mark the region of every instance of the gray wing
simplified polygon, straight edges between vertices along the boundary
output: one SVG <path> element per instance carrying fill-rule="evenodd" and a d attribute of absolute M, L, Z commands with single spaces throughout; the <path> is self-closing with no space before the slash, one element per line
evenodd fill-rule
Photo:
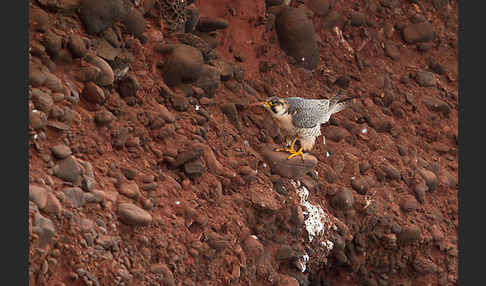
<path fill-rule="evenodd" d="M 326 121 L 325 118 L 330 116 L 329 111 L 329 100 L 315 99 L 306 99 L 295 97 L 286 98 L 289 104 L 289 108 L 288 112 L 292 115 L 292 121 L 294 125 L 299 128 L 312 128 Z"/>

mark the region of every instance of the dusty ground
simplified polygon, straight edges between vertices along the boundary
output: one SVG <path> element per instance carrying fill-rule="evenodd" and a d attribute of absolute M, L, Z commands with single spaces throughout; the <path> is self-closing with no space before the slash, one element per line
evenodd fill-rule
<path fill-rule="evenodd" d="M 327 17 L 308 11 L 318 38 L 319 64 L 312 72 L 299 67 L 280 48 L 265 1 L 210 0 L 193 2 L 202 17 L 220 17 L 228 22 L 227 28 L 216 31 L 217 46 L 215 50 L 220 59 L 237 64 L 245 74 L 221 82 L 213 98 L 192 93 L 191 84 L 171 88 L 174 95 L 185 97 L 186 109 L 177 110 L 167 93 L 159 63 L 165 63 L 167 56 L 156 51 L 156 45 L 178 40 L 156 13 L 145 13 L 145 42 L 128 34 L 122 27 L 120 41 L 131 47 L 121 49 L 132 55 L 129 74 L 139 82 L 136 96 L 120 98 L 120 80 L 103 87 L 106 100 L 96 104 L 89 101 L 82 92 L 86 84 L 72 75 L 87 61 L 43 51 L 31 56 L 31 62 L 39 62 L 61 81 L 63 87 L 58 93 L 54 84 L 35 84 L 31 74 L 31 89 L 42 89 L 54 99 L 48 113 L 48 125 L 38 127 L 30 126 L 29 171 L 31 186 L 41 186 L 41 191 L 30 190 L 29 221 L 30 238 L 29 269 L 31 285 L 457 285 L 457 231 L 458 227 L 457 174 L 458 95 L 457 42 L 457 1 L 333 1 Z M 326 145 L 320 138 L 312 153 L 319 160 L 314 172 L 296 181 L 272 174 L 263 156 L 263 148 L 281 143 L 278 134 L 264 110 L 248 110 L 246 104 L 265 99 L 270 95 L 324 98 L 341 91 L 358 96 L 351 107 L 334 116 L 321 130 L 326 137 Z M 99 38 L 87 33 L 76 10 L 47 8 L 52 1 L 30 1 L 31 13 L 29 32 L 31 43 L 40 43 L 49 51 L 46 35 L 51 32 L 63 38 L 62 51 L 72 52 L 67 43 L 70 35 L 76 34 L 92 41 Z M 311 243 L 304 223 L 307 218 L 297 191 L 299 185 L 304 185 L 309 192 L 308 201 L 323 210 L 331 227 Z M 431 22 L 436 34 L 426 52 L 404 41 L 401 30 L 415 21 Z M 80 171 L 66 170 L 76 178 L 71 183 L 55 171 L 62 160 L 53 155 L 52 147 L 63 143 L 70 148 L 73 158 L 88 162 L 92 169 L 77 161 Z M 135 205 L 148 212 L 150 222 L 131 226 L 121 219 L 120 206 L 123 202 Z M 240 131 L 221 108 L 227 103 L 235 103 L 241 126 Z M 354 201 L 350 207 L 337 207 L 334 202 L 344 188 L 350 190 Z M 414 78 L 415 72 L 434 70 L 432 86 L 422 86 Z M 107 109 L 116 116 L 107 125 L 99 124 L 96 115 Z M 394 60 L 384 52 L 385 43 L 397 45 L 400 59 Z M 325 26 L 333 12 L 342 16 L 338 30 Z M 173 166 L 182 155 L 197 151 L 189 165 Z M 42 9 L 47 22 L 42 30 L 38 18 L 32 19 L 32 9 Z M 356 12 L 364 16 L 364 23 L 355 26 L 350 23 Z M 308 6 L 308 1 L 291 1 L 291 7 Z M 318 243 L 327 241 L 333 245 L 327 253 Z M 79 102 L 69 100 L 73 89 L 80 94 Z M 171 115 L 156 127 L 159 114 Z M 31 99 L 29 111 L 43 105 Z M 80 1 L 60 1 L 55 2 L 77 6 Z M 38 221 L 38 213 L 53 224 Z M 65 190 L 78 185 L 80 193 Z M 339 83 L 342 76 L 349 80 L 349 85 Z M 345 41 L 340 41 L 336 31 L 342 31 Z M 189 167 L 197 168 L 196 175 L 190 175 Z M 311 258 L 302 264 L 304 253 Z M 53 109 L 63 110 L 58 117 Z M 93 188 L 85 185 L 93 179 Z"/>

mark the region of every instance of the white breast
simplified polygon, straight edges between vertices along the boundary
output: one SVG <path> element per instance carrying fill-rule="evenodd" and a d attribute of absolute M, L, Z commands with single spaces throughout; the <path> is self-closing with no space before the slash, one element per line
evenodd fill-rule
<path fill-rule="evenodd" d="M 274 120 L 281 131 L 287 134 L 292 135 L 290 134 L 295 134 L 295 128 L 293 128 L 292 119 L 291 114 L 279 115 L 272 114 L 275 120 Z"/>

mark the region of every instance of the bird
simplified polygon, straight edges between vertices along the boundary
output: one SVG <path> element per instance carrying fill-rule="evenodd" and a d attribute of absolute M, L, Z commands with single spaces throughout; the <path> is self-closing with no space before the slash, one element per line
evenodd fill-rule
<path fill-rule="evenodd" d="M 283 135 L 285 144 L 283 148 L 276 148 L 275 151 L 284 151 L 290 153 L 287 160 L 300 155 L 303 161 L 305 159 L 304 152 L 307 153 L 313 149 L 316 140 L 321 134 L 320 126 L 329 121 L 331 115 L 340 112 L 350 105 L 350 100 L 355 97 L 343 99 L 343 95 L 336 95 L 329 99 L 309 99 L 298 97 L 294 97 L 280 98 L 276 96 L 269 97 L 266 101 L 258 102 L 249 105 L 250 107 L 259 106 L 264 107 L 272 116 L 273 120 Z M 300 146 L 299 150 L 295 151 L 295 145 L 298 140 Z"/>

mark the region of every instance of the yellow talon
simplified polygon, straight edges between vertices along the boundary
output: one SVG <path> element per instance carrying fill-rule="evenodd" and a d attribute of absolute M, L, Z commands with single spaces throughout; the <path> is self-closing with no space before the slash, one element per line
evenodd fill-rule
<path fill-rule="evenodd" d="M 302 158 L 302 160 L 306 159 L 304 157 L 303 148 L 301 147 L 296 153 L 295 149 L 293 153 L 292 151 L 291 154 L 287 159 L 290 159 L 298 155 L 300 155 Z"/>
<path fill-rule="evenodd" d="M 295 143 L 297 139 L 294 139 L 292 142 L 290 147 L 288 148 L 277 148 L 273 150 L 279 152 L 283 151 L 288 152 L 292 154 L 296 152 L 294 148 Z"/>
<path fill-rule="evenodd" d="M 295 143 L 297 139 L 293 139 L 292 143 L 291 144 L 290 148 L 287 148 L 286 150 L 291 153 L 295 153 L 296 152 L 294 148 L 295 148 L 294 145 L 295 147 Z"/>

